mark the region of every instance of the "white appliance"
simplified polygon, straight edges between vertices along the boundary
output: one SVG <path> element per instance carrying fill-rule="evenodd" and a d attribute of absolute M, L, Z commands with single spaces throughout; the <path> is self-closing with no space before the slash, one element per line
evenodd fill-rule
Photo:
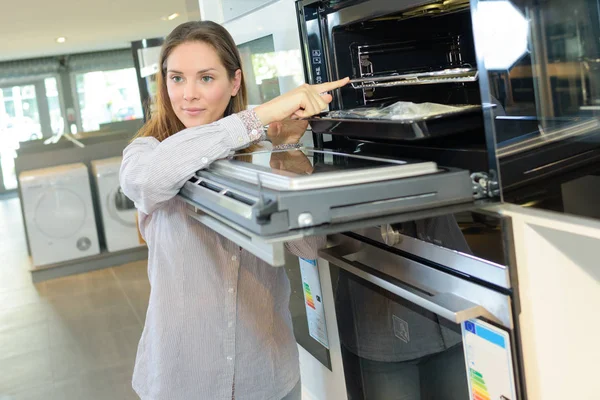
<path fill-rule="evenodd" d="M 124 195 L 121 189 L 119 179 L 119 174 L 122 158 L 119 157 L 105 159 L 92 161 L 92 168 L 97 187 L 98 199 L 100 206 L 104 231 L 105 240 L 108 251 L 114 252 L 137 247 L 143 245 L 138 234 L 137 221 L 137 211 L 133 202 Z"/>
<path fill-rule="evenodd" d="M 22 194 L 25 219 L 34 267 L 58 263 L 74 259 L 95 255 L 100 252 L 88 173 L 88 169 L 83 163 L 78 163 L 49 168 L 22 172 L 19 177 Z"/>

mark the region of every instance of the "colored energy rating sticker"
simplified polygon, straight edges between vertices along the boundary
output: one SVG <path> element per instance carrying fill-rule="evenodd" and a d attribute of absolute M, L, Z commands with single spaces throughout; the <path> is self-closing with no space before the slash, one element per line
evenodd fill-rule
<path fill-rule="evenodd" d="M 314 302 L 314 300 L 312 296 L 310 286 L 306 283 L 303 284 L 305 294 L 306 304 L 313 309 L 316 309 Z"/>
<path fill-rule="evenodd" d="M 320 278 L 318 264 L 316 260 L 306 260 L 300 258 L 300 269 L 302 281 L 302 288 L 305 301 L 305 309 L 309 332 L 310 336 L 320 343 L 328 349 L 329 345 L 325 315 L 323 299 L 323 294 L 321 290 Z"/>
<path fill-rule="evenodd" d="M 462 326 L 463 342 L 465 357 L 466 370 L 468 377 L 470 400 L 517 400 L 514 371 L 512 365 L 512 354 L 509 333 L 504 329 L 480 320 L 474 319 L 463 322 Z"/>
<path fill-rule="evenodd" d="M 491 400 L 491 398 L 484 380 L 482 374 L 477 371 L 470 369 L 470 377 L 472 385 L 473 393 L 473 397 L 471 397 L 475 400 Z"/>

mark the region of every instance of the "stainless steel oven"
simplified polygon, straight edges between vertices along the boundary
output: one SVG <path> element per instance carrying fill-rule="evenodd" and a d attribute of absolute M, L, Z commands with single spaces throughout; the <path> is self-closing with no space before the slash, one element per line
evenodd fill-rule
<path fill-rule="evenodd" d="M 320 256 L 329 263 L 337 323 L 342 362 L 348 399 L 392 400 L 397 399 L 447 400 L 480 399 L 524 399 L 520 368 L 518 330 L 515 324 L 515 316 L 518 312 L 517 288 L 509 267 L 510 221 L 493 215 L 467 212 L 346 233 L 335 237 L 338 245 L 321 251 Z"/>
<path fill-rule="evenodd" d="M 338 333 L 330 328 L 329 335 L 339 336 L 343 354 L 342 365 L 335 364 L 335 350 L 322 359 L 332 371 L 343 369 L 349 398 L 458 399 L 525 399 L 520 360 L 518 284 L 511 255 L 510 220 L 478 211 L 484 206 L 504 201 L 524 203 L 549 195 L 548 182 L 566 182 L 588 174 L 598 159 L 600 127 L 598 120 L 598 6 L 592 1 L 474 0 L 296 0 L 296 8 L 306 82 L 314 84 L 350 76 L 351 84 L 335 92 L 329 110 L 310 119 L 315 147 L 286 152 L 264 152 L 218 161 L 188 181 L 179 196 L 188 203 L 190 215 L 274 266 L 285 265 L 284 242 L 314 235 L 328 235 L 340 245 L 320 252 L 330 271 Z"/>

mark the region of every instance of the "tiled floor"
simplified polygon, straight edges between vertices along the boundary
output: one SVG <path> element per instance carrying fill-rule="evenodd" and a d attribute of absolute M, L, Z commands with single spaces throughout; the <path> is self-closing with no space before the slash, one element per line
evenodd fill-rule
<path fill-rule="evenodd" d="M 146 262 L 140 262 L 89 273 L 33 284 L 28 269 L 29 263 L 18 198 L 0 200 L 0 400 L 120 400 L 137 399 L 131 388 L 131 377 L 137 344 L 142 330 L 149 293 L 149 286 L 146 273 Z"/>

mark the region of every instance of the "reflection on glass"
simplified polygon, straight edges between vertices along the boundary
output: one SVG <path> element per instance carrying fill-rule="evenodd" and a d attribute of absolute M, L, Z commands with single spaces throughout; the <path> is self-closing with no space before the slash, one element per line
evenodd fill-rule
<path fill-rule="evenodd" d="M 143 116 L 135 68 L 129 68 L 113 71 L 96 71 L 76 75 L 76 86 L 80 109 L 83 130 L 88 132 L 98 130 L 101 124 L 142 118 Z"/>
<path fill-rule="evenodd" d="M 283 87 L 296 87 L 303 83 L 303 76 L 301 56 L 299 50 L 275 51 L 273 37 L 271 35 L 242 44 L 238 46 L 242 60 L 242 64 L 248 92 L 248 101 L 250 105 L 259 105 L 280 95 Z"/>
<path fill-rule="evenodd" d="M 31 85 L 16 86 L 0 89 L 0 162 L 1 162 L 4 185 L 7 190 L 14 189 L 18 186 L 14 168 L 14 160 L 20 142 L 41 138 L 42 136 L 38 106 L 35 89 L 35 85 Z"/>
<path fill-rule="evenodd" d="M 543 118 L 565 117 L 580 115 L 591 106 L 600 104 L 600 95 L 597 84 L 600 71 L 597 67 L 600 56 L 600 33 L 598 20 L 599 14 L 596 2 L 585 0 L 576 0 L 567 3 L 555 0 L 534 6 L 525 5 L 518 9 L 506 1 L 480 2 L 476 19 L 485 14 L 482 10 L 496 10 L 500 4 L 507 4 L 504 8 L 516 10 L 511 15 L 525 14 L 531 22 L 528 30 L 530 54 L 508 70 L 491 73 L 493 95 L 499 99 L 505 107 L 508 115 L 538 115 Z M 482 18 L 478 25 L 483 36 L 491 36 L 494 27 L 485 27 L 486 18 Z M 501 18 L 503 24 L 512 28 L 517 17 L 509 20 Z M 487 65 L 491 56 L 485 58 Z"/>
<path fill-rule="evenodd" d="M 527 52 L 529 25 L 523 14 L 508 1 L 495 1 L 491 2 L 482 2 L 478 5 L 475 28 L 475 34 L 479 49 L 485 61 L 486 68 L 490 70 L 504 70 L 508 69 Z"/>
<path fill-rule="evenodd" d="M 478 10 L 474 15 L 475 31 L 482 33 L 476 39 L 492 35 L 495 24 L 482 17 L 481 11 L 502 8 L 515 10 L 528 21 L 527 38 L 528 52 L 513 65 L 503 70 L 488 70 L 491 101 L 503 108 L 506 115 L 493 114 L 496 135 L 501 181 L 505 200 L 566 212 L 569 205 L 583 202 L 583 192 L 578 189 L 577 200 L 573 187 L 568 182 L 579 182 L 584 177 L 597 174 L 600 149 L 600 12 L 598 0 L 575 0 L 571 1 L 551 0 L 544 2 L 522 1 L 478 1 Z M 518 15 L 511 11 L 512 17 L 498 12 L 494 13 L 499 23 L 513 30 Z M 495 48 L 488 45 L 482 54 L 488 67 Z M 501 35 L 497 40 L 509 40 Z M 484 43 L 478 42 L 478 51 Z"/>

